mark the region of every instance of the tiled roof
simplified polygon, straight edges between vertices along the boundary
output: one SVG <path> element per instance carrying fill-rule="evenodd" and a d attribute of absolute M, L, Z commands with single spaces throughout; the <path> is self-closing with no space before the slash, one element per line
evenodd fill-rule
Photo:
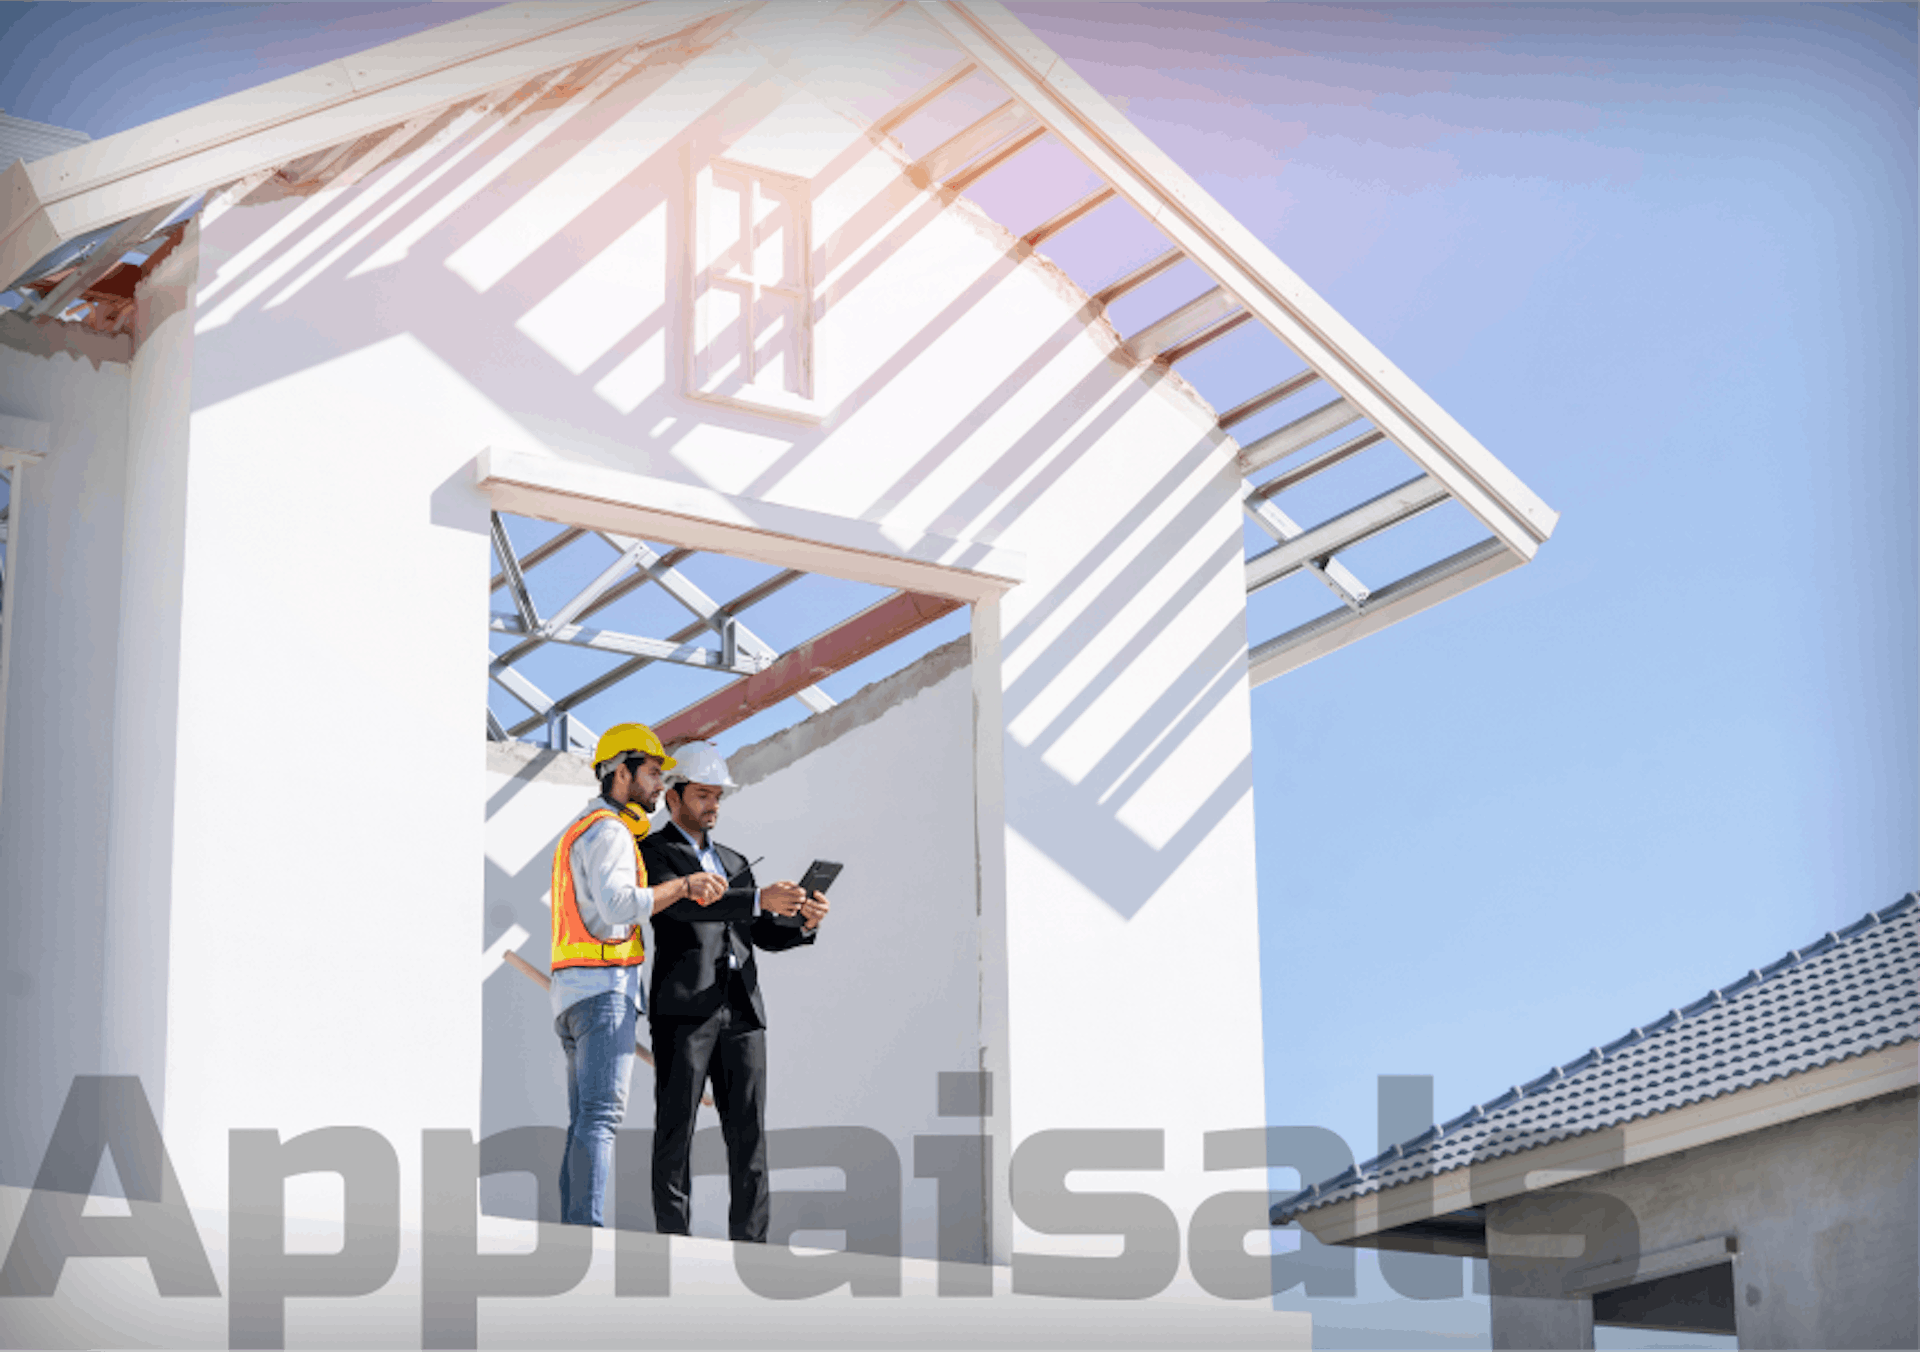
<path fill-rule="evenodd" d="M 0 112 L 0 171 L 19 160 L 32 161 L 88 142 L 90 138 L 85 133 L 17 117 Z"/>
<path fill-rule="evenodd" d="M 1274 1225 L 1337 1202 L 1710 1099 L 1920 1037 L 1920 892 L 1769 964 L 1584 1055 L 1346 1171 L 1283 1200 L 1271 1210 Z"/>

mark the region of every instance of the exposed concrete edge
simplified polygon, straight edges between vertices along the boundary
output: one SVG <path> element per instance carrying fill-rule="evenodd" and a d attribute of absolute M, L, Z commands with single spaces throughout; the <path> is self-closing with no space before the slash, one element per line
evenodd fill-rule
<path fill-rule="evenodd" d="M 594 791 L 598 786 L 587 759 L 579 754 L 546 749 L 527 742 L 489 742 L 487 746 L 487 769 L 521 781 L 575 785 Z"/>
<path fill-rule="evenodd" d="M 40 358 L 49 358 L 62 353 L 91 363 L 96 369 L 104 363 L 130 365 L 133 353 L 133 341 L 129 334 L 100 334 L 77 324 L 48 319 L 32 320 L 12 311 L 0 311 L 0 345 Z"/>
<path fill-rule="evenodd" d="M 931 651 L 903 669 L 864 688 L 845 701 L 733 753 L 728 758 L 729 771 L 741 788 L 764 779 L 872 721 L 970 665 L 971 635 L 963 635 Z"/>
<path fill-rule="evenodd" d="M 180 243 L 151 271 L 143 272 L 135 286 L 135 312 L 132 327 L 132 344 L 135 355 L 151 335 L 173 316 L 191 312 L 197 291 L 200 257 L 199 222 L 196 216 L 187 218 Z"/>

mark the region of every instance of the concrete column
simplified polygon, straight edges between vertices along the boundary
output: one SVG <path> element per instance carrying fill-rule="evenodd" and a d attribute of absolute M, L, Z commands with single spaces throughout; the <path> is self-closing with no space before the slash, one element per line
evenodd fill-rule
<path fill-rule="evenodd" d="M 154 1111 L 164 1120 L 164 1101 L 176 763 L 195 285 L 198 271 L 198 225 L 190 223 L 181 245 L 139 286 L 128 404 L 126 486 L 118 611 L 119 639 L 113 698 L 113 748 L 109 762 L 93 767 L 108 811 L 106 941 L 102 946 L 102 1020 L 99 1064 L 103 1073 L 139 1075 Z"/>
<path fill-rule="evenodd" d="M 1593 1304 L 1591 1298 L 1551 1298 L 1494 1294 L 1491 1299 L 1491 1343 L 1495 1349 L 1590 1349 L 1594 1347 L 1593 1322 Z M 1497 1271 L 1498 1259 L 1492 1261 Z"/>
<path fill-rule="evenodd" d="M 1668 1183 L 1661 1198 L 1710 1197 L 1722 1214 L 1716 1227 L 1735 1234 L 1734 1293 L 1737 1338 L 1742 1348 L 1910 1348 L 1920 1345 L 1920 1293 L 1913 1276 L 1920 1263 L 1920 1188 L 1914 1091 L 1907 1090 L 1718 1144 L 1687 1177 Z M 1657 1202 L 1636 1202 L 1642 1214 L 1652 1214 Z"/>

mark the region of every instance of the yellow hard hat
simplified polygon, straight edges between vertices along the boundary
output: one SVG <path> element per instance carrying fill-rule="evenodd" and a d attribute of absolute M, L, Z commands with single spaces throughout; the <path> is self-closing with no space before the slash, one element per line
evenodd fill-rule
<path fill-rule="evenodd" d="M 602 765 L 611 760 L 616 760 L 628 754 L 637 753 L 661 759 L 663 772 L 674 769 L 677 761 L 669 756 L 659 738 L 649 726 L 637 723 L 624 723 L 609 728 L 598 740 L 594 755 L 594 766 L 597 774 Z"/>

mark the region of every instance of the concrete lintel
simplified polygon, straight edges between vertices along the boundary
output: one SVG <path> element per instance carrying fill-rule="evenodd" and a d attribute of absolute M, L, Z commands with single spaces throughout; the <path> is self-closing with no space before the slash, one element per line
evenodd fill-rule
<path fill-rule="evenodd" d="M 1562 1288 L 1565 1295 L 1587 1295 L 1627 1285 L 1708 1267 L 1727 1260 L 1738 1252 L 1737 1239 L 1731 1235 L 1721 1235 L 1647 1254 L 1636 1254 L 1613 1261 L 1582 1267 L 1569 1273 Z"/>
<path fill-rule="evenodd" d="M 490 495 L 495 509 L 569 525 L 582 526 L 790 568 L 971 603 L 999 596 L 1021 580 L 1026 569 L 1022 555 L 993 545 L 923 533 L 902 532 L 877 523 L 721 493 L 704 487 L 523 451 L 488 448 L 477 460 L 477 482 Z"/>

